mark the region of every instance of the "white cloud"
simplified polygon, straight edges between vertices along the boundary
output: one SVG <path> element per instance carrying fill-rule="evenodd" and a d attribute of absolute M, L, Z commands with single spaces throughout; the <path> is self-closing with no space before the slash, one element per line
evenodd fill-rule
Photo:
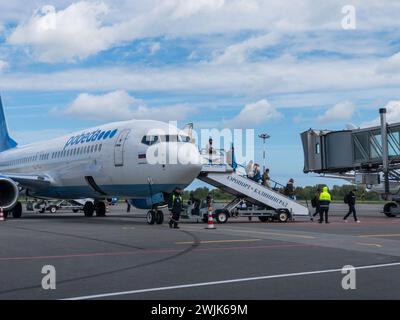
<path fill-rule="evenodd" d="M 352 103 L 348 101 L 344 101 L 337 104 L 327 110 L 324 114 L 317 117 L 317 121 L 320 123 L 325 123 L 350 120 L 352 117 L 356 109 L 356 106 Z"/>
<path fill-rule="evenodd" d="M 252 37 L 240 43 L 232 45 L 226 48 L 222 54 L 215 57 L 213 62 L 217 64 L 228 63 L 230 64 L 235 63 L 243 63 L 246 59 L 248 54 L 252 53 L 253 51 L 262 49 L 268 46 L 274 45 L 278 42 L 279 38 L 276 34 L 270 33 L 262 36 L 258 36 Z"/>
<path fill-rule="evenodd" d="M 83 1 L 72 3 L 62 0 L 52 2 L 61 10 L 56 11 L 50 10 L 43 14 L 41 7 L 30 17 L 25 17 L 33 6 L 38 6 L 41 2 L 31 2 L 27 5 L 21 1 L 13 1 L 2 6 L 0 13 L 0 24 L 5 20 L 17 20 L 18 26 L 7 39 L 10 44 L 31 48 L 34 58 L 46 62 L 72 61 L 86 58 L 97 53 L 134 40 L 161 36 L 176 37 L 217 34 L 231 35 L 237 32 L 249 31 L 255 34 L 266 34 L 272 31 L 279 34 L 288 32 L 297 34 L 302 31 L 341 30 L 340 23 L 342 18 L 341 9 L 346 1 L 324 1 L 317 4 L 311 0 L 294 1 L 285 0 L 274 2 L 259 0 L 183 0 L 113 1 L 109 0 L 97 1 Z M 353 3 L 357 9 L 358 17 L 357 29 L 382 30 L 396 30 L 400 25 L 396 13 L 400 6 L 392 1 L 358 0 Z M 256 42 L 264 39 L 255 37 L 242 44 L 228 48 L 221 58 L 232 58 L 235 51 L 239 49 L 239 55 L 243 55 L 246 46 L 252 45 L 259 46 Z M 56 28 L 48 27 L 52 16 L 56 24 Z"/>
<path fill-rule="evenodd" d="M 158 52 L 161 48 L 161 44 L 158 42 L 154 42 L 156 43 L 151 43 L 149 47 L 149 51 L 150 55 L 153 55 Z"/>
<path fill-rule="evenodd" d="M 383 107 L 387 109 L 387 116 L 386 114 L 387 119 L 387 123 L 395 123 L 400 122 L 400 101 L 398 100 L 392 100 L 394 101 L 390 101 Z M 365 122 L 361 124 L 361 127 L 367 127 L 376 126 L 380 125 L 380 118 L 378 115 L 378 117 L 371 121 Z"/>
<path fill-rule="evenodd" d="M 378 64 L 377 71 L 379 73 L 385 73 L 390 74 L 395 73 L 399 73 L 400 69 L 400 52 L 397 53 L 391 56 L 384 61 L 379 65 Z"/>
<path fill-rule="evenodd" d="M 193 112 L 192 108 L 187 105 L 176 105 L 157 108 L 148 108 L 144 102 L 131 96 L 125 91 L 120 90 L 101 95 L 94 95 L 86 93 L 80 94 L 62 113 L 66 115 L 93 120 L 99 120 L 112 121 L 119 120 L 142 119 L 148 119 L 168 121 L 169 120 L 181 120 L 186 118 L 189 112 Z M 58 109 L 54 112 L 60 112 Z"/>
<path fill-rule="evenodd" d="M 8 68 L 8 63 L 6 61 L 2 60 L 0 60 L 0 73 L 1 73 Z"/>
<path fill-rule="evenodd" d="M 110 45 L 110 40 L 107 32 L 107 28 L 102 25 L 100 17 L 108 13 L 108 8 L 104 3 L 96 2 L 79 2 L 72 4 L 64 10 L 56 12 L 54 7 L 48 6 L 36 11 L 28 21 L 18 26 L 8 38 L 9 43 L 15 45 L 28 45 L 32 50 L 33 54 L 38 60 L 46 62 L 54 62 L 66 60 L 70 61 L 77 58 L 85 58 L 100 51 L 107 49 Z"/>
<path fill-rule="evenodd" d="M 170 92 L 206 94 L 232 94 L 236 95 L 245 94 L 257 98 L 276 93 L 333 91 L 366 89 L 374 87 L 392 86 L 400 84 L 400 74 L 389 76 L 375 74 L 375 67 L 377 63 L 373 60 L 343 61 L 332 60 L 326 61 L 303 61 L 292 58 L 283 57 L 278 59 L 254 63 L 250 62 L 242 65 L 220 65 L 201 63 L 186 65 L 156 67 L 129 66 L 109 68 L 104 67 L 77 69 L 46 73 L 12 73 L 0 78 L 0 86 L 5 89 L 14 90 L 37 90 L 41 91 L 45 88 L 50 91 L 59 90 L 96 91 L 112 91 L 121 89 L 138 92 Z"/>
<path fill-rule="evenodd" d="M 182 19 L 186 20 L 195 15 L 208 13 L 218 9 L 224 5 L 224 0 L 170 0 L 168 1 L 158 1 L 153 10 L 137 14 L 133 14 L 121 21 L 110 18 L 111 14 L 119 13 L 116 6 L 112 7 L 103 2 L 95 2 L 83 1 L 74 3 L 62 10 L 56 11 L 54 6 L 46 6 L 35 11 L 30 19 L 19 25 L 8 38 L 8 44 L 26 46 L 31 49 L 34 57 L 39 61 L 51 63 L 65 61 L 73 62 L 78 59 L 83 59 L 128 41 L 153 36 L 168 34 L 168 30 L 178 24 Z M 173 26 L 166 29 L 166 24 Z M 157 51 L 157 44 L 153 47 Z"/>
<path fill-rule="evenodd" d="M 208 12 L 212 11 L 217 10 L 223 7 L 225 3 L 225 0 L 195 0 L 193 1 L 181 0 L 177 2 L 175 0 L 176 8 L 172 16 L 175 19 L 186 18 L 192 16 L 201 12 Z"/>
<path fill-rule="evenodd" d="M 226 120 L 224 122 L 225 127 L 237 128 L 253 128 L 272 120 L 280 119 L 283 115 L 279 112 L 266 100 L 262 99 L 254 103 L 247 104 L 240 112 L 239 114 L 232 119 Z"/>

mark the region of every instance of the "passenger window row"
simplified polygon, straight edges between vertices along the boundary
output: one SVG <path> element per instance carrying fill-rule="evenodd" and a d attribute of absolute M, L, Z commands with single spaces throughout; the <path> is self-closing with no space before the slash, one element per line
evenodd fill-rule
<path fill-rule="evenodd" d="M 42 161 L 49 160 L 51 155 L 51 159 L 65 158 L 68 157 L 80 155 L 94 153 L 102 151 L 102 144 L 97 144 L 95 145 L 91 145 L 83 147 L 79 147 L 66 150 L 59 151 L 51 153 L 42 154 L 33 156 L 26 157 L 19 159 L 14 160 L 4 163 L 0 164 L 1 167 L 9 167 L 16 166 L 33 162 L 38 161 Z"/>
<path fill-rule="evenodd" d="M 52 159 L 61 158 L 85 154 L 100 152 L 102 148 L 102 144 L 98 144 L 94 145 L 82 147 L 80 147 L 54 152 L 52 154 Z"/>

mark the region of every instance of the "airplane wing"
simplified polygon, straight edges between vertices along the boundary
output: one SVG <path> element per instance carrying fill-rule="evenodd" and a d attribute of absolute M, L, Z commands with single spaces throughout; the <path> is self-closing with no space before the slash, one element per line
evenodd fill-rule
<path fill-rule="evenodd" d="M 0 176 L 6 177 L 18 183 L 18 186 L 26 188 L 36 189 L 47 188 L 51 183 L 51 178 L 45 175 L 30 174 L 16 173 L 6 173 L 4 174 L 0 173 Z"/>

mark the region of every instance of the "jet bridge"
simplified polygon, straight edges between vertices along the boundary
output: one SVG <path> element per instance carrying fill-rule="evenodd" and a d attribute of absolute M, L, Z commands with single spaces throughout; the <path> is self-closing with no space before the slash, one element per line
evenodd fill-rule
<path fill-rule="evenodd" d="M 309 129 L 301 134 L 304 154 L 304 172 L 327 173 L 341 173 L 354 170 L 383 171 L 384 162 L 386 158 L 384 154 L 385 143 L 382 143 L 381 126 L 368 128 L 351 130 L 335 131 Z M 389 169 L 396 169 L 400 168 L 400 123 L 387 125 L 387 156 Z"/>
<path fill-rule="evenodd" d="M 312 172 L 352 181 L 354 183 L 364 185 L 371 190 L 377 190 L 381 195 L 382 199 L 394 201 L 385 205 L 384 213 L 388 216 L 400 215 L 400 123 L 386 124 L 386 108 L 379 109 L 380 117 L 380 126 L 358 129 L 337 131 L 309 129 L 301 134 L 304 156 L 304 173 Z M 380 182 L 383 177 L 383 183 Z"/>
<path fill-rule="evenodd" d="M 205 164 L 198 178 L 199 179 L 213 186 L 222 190 L 256 205 L 266 208 L 266 210 L 285 211 L 292 216 L 309 216 L 309 210 L 307 207 L 284 195 L 275 190 L 265 187 L 250 179 L 235 172 L 230 165 L 222 163 L 217 163 L 215 164 Z"/>

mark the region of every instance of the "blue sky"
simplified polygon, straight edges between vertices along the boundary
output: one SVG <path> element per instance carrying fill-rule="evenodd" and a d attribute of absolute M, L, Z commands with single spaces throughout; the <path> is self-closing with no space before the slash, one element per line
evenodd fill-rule
<path fill-rule="evenodd" d="M 0 1 L 0 91 L 12 135 L 21 144 L 53 137 L 79 129 L 111 121 L 132 118 L 152 118 L 162 120 L 177 120 L 181 126 L 188 122 L 194 122 L 196 128 L 253 128 L 256 133 L 268 132 L 271 136 L 267 144 L 267 156 L 272 178 L 284 182 L 293 177 L 299 185 L 322 182 L 302 173 L 303 159 L 299 133 L 309 128 L 343 129 L 348 122 L 361 127 L 375 122 L 380 107 L 387 106 L 389 122 L 400 122 L 400 41 L 398 37 L 400 4 L 393 1 L 351 1 L 355 11 L 355 29 L 344 29 L 341 22 L 347 13 L 341 11 L 348 1 L 295 1 L 222 0 L 74 1 Z M 256 139 L 256 161 L 261 162 L 262 142 Z"/>

